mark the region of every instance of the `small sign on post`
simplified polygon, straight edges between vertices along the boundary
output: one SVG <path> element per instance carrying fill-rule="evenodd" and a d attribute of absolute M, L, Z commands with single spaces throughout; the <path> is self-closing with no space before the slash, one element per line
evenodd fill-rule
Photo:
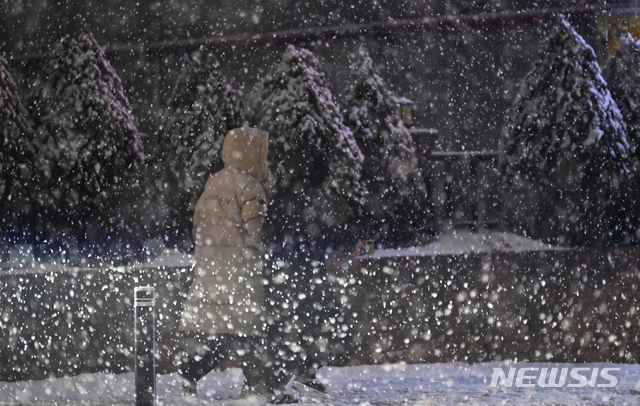
<path fill-rule="evenodd" d="M 154 406 L 156 395 L 155 368 L 155 318 L 154 314 L 155 300 L 155 288 L 150 286 L 134 287 L 135 329 L 135 401 L 136 406 Z"/>

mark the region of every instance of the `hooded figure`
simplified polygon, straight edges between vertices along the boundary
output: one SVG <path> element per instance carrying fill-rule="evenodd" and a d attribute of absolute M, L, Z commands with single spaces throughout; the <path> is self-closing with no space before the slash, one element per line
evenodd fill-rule
<path fill-rule="evenodd" d="M 329 247 L 338 240 L 344 238 L 328 221 L 323 184 L 329 177 L 331 164 L 330 160 L 320 147 L 314 144 L 299 144 L 290 150 L 284 162 L 290 177 L 290 183 L 274 193 L 265 224 L 265 238 L 268 260 L 265 269 L 265 292 L 269 316 L 268 339 L 270 348 L 275 348 L 277 372 L 286 376 L 295 373 L 292 388 L 321 396 L 326 389 L 315 377 L 317 370 L 323 366 L 342 362 L 352 348 L 352 333 L 349 321 L 328 280 L 325 265 L 325 256 Z"/>
<path fill-rule="evenodd" d="M 195 206 L 193 233 L 196 261 L 194 277 L 185 305 L 180 327 L 182 331 L 201 332 L 209 334 L 228 334 L 262 336 L 264 327 L 263 312 L 264 294 L 262 280 L 262 230 L 267 204 L 267 189 L 275 181 L 267 167 L 267 156 L 268 136 L 266 132 L 250 128 L 239 128 L 230 131 L 223 141 L 222 156 L 225 167 L 206 182 L 204 191 Z"/>
<path fill-rule="evenodd" d="M 262 338 L 265 332 L 264 295 L 262 268 L 262 228 L 267 206 L 268 190 L 276 181 L 267 168 L 268 133 L 250 128 L 236 128 L 227 134 L 223 142 L 222 157 L 225 166 L 206 182 L 204 191 L 195 206 L 193 231 L 196 261 L 193 281 L 188 293 L 179 329 L 184 333 L 186 358 L 179 369 L 186 394 L 196 395 L 197 381 L 218 365 L 225 357 L 238 360 L 242 363 L 246 384 L 242 392 L 271 395 L 276 403 L 282 403 L 282 393 L 273 396 L 276 390 L 281 391 L 281 383 L 271 379 L 272 374 L 266 369 L 267 359 Z"/>

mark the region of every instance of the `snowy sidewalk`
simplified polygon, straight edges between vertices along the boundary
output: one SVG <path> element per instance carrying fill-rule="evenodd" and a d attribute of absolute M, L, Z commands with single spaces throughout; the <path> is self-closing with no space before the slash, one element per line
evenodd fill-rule
<path fill-rule="evenodd" d="M 332 399 L 322 402 L 300 396 L 301 405 L 327 406 L 331 405 L 342 406 L 405 405 L 409 406 L 446 405 L 640 405 L 640 366 L 616 364 L 580 364 L 575 366 L 608 367 L 621 367 L 619 384 L 613 388 L 593 388 L 588 386 L 581 388 L 490 388 L 493 367 L 535 367 L 572 366 L 572 364 L 543 364 L 495 362 L 470 365 L 455 363 L 407 365 L 376 365 L 336 368 L 323 368 L 318 376 L 327 383 Z M 104 374 L 91 374 L 46 380 L 9 383 L 0 381 L 0 405 L 79 406 L 134 405 L 134 374 L 129 373 L 120 375 Z M 199 385 L 199 399 L 195 401 L 181 396 L 181 390 L 175 374 L 157 376 L 157 394 L 160 406 L 180 405 L 217 406 L 264 405 L 264 399 L 237 399 L 243 379 L 241 370 L 232 368 L 222 372 L 209 374 Z"/>

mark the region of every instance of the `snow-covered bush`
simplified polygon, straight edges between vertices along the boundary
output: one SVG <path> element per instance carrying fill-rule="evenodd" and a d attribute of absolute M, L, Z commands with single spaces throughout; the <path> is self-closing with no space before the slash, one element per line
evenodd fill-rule
<path fill-rule="evenodd" d="M 16 84 L 7 67 L 6 60 L 0 56 L 0 131 L 2 135 L 0 151 L 0 216 L 0 244 L 4 241 L 33 242 L 35 224 L 33 220 L 35 197 L 35 192 L 38 187 L 37 181 L 39 173 L 35 166 L 37 162 L 36 157 L 37 151 L 32 124 L 29 120 L 27 112 L 21 101 Z"/>
<path fill-rule="evenodd" d="M 510 227 L 529 236 L 563 244 L 580 244 L 603 243 L 615 238 L 618 206 L 615 196 L 619 196 L 626 177 L 628 146 L 621 114 L 604 81 L 593 50 L 563 17 L 554 21 L 549 34 L 541 47 L 542 51 L 533 68 L 521 82 L 518 93 L 509 112 L 501 146 L 504 152 L 501 164 L 505 221 Z"/>
<path fill-rule="evenodd" d="M 201 193 L 208 178 L 224 166 L 221 157 L 222 142 L 227 132 L 244 124 L 244 116 L 241 95 L 219 71 L 219 65 L 212 56 L 201 61 L 196 58 L 184 56 L 182 69 L 164 115 L 166 121 L 162 124 L 160 140 L 162 144 L 160 162 L 162 187 L 168 215 L 164 231 L 173 243 L 190 241 L 194 206 Z"/>
<path fill-rule="evenodd" d="M 610 56 L 605 65 L 603 72 L 604 79 L 607 81 L 608 87 L 622 114 L 624 120 L 627 125 L 627 134 L 630 145 L 635 151 L 640 140 L 640 41 L 635 41 L 631 35 L 626 35 L 620 38 L 620 42 L 615 52 Z"/>
<path fill-rule="evenodd" d="M 319 145 L 332 161 L 332 170 L 325 189 L 328 200 L 337 208 L 340 201 L 346 203 L 333 213 L 336 217 L 353 219 L 352 213 L 361 210 L 364 190 L 360 180 L 363 157 L 350 129 L 343 124 L 343 117 L 326 84 L 324 75 L 320 70 L 320 64 L 316 57 L 308 50 L 289 45 L 283 55 L 278 65 L 272 69 L 259 85 L 256 93 L 257 121 L 260 127 L 270 134 L 269 160 L 280 185 L 285 187 L 289 183 L 286 154 L 298 143 L 309 143 Z"/>
<path fill-rule="evenodd" d="M 143 147 L 119 78 L 91 33 L 84 31 L 74 36 L 67 36 L 53 46 L 52 54 L 43 67 L 29 106 L 35 119 L 38 133 L 42 144 L 41 159 L 47 162 L 48 170 L 45 175 L 46 189 L 41 197 L 48 228 L 47 240 L 65 243 L 76 242 L 82 246 L 104 247 L 119 243 L 127 244 L 140 235 L 140 230 L 135 228 L 141 195 L 139 175 L 144 164 Z"/>
<path fill-rule="evenodd" d="M 353 78 L 347 96 L 345 117 L 347 126 L 351 129 L 364 157 L 362 173 L 362 181 L 365 186 L 364 232 L 368 238 L 389 242 L 409 239 L 423 228 L 428 210 L 426 204 L 427 192 L 423 176 L 419 168 L 412 137 L 395 112 L 396 107 L 393 95 L 382 79 L 374 70 L 371 59 L 364 50 L 360 50 L 356 61 L 351 68 Z"/>

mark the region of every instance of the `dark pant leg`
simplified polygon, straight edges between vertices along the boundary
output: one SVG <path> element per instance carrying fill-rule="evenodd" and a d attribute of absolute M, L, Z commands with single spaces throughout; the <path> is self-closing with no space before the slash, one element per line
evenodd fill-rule
<path fill-rule="evenodd" d="M 267 269 L 269 273 L 266 277 L 270 282 L 265 289 L 265 293 L 269 315 L 269 322 L 267 328 L 267 339 L 269 354 L 279 380 L 286 380 L 285 385 L 294 373 L 298 374 L 308 369 L 306 364 L 307 360 L 311 361 L 307 350 L 309 339 L 314 335 L 309 329 L 308 319 L 314 312 L 312 303 L 309 312 L 306 305 L 308 301 L 299 299 L 300 295 L 309 296 L 311 284 L 311 276 L 305 274 L 306 270 L 300 265 L 306 261 L 291 261 L 291 257 L 278 263 L 275 259 Z M 305 306 L 304 310 L 299 306 Z"/>
<path fill-rule="evenodd" d="M 323 262 L 318 260 L 316 265 L 311 261 L 302 261 L 293 265 L 299 270 L 299 276 L 291 278 L 290 283 L 296 291 L 304 294 L 302 299 L 298 300 L 294 313 L 293 329 L 297 334 L 297 342 L 300 348 L 294 359 L 293 370 L 296 375 L 304 375 L 312 379 L 321 367 L 335 363 L 339 364 L 349 357 L 352 345 L 352 338 L 351 324 L 347 314 L 328 279 L 327 272 Z M 294 301 L 297 295 L 293 294 Z"/>
<path fill-rule="evenodd" d="M 222 344 L 220 339 L 214 336 L 209 336 L 195 335 L 195 338 L 200 342 L 201 346 L 195 354 L 188 354 L 182 361 L 178 369 L 179 374 L 186 380 L 195 384 L 203 377 L 218 366 L 223 359 L 224 354 L 222 350 Z"/>
<path fill-rule="evenodd" d="M 282 393 L 290 377 L 285 372 L 275 368 L 266 345 L 265 339 L 261 337 L 250 336 L 248 337 L 239 337 L 236 343 L 236 349 L 243 354 L 240 358 L 244 375 L 246 380 L 245 384 L 251 392 L 260 393 Z"/>

